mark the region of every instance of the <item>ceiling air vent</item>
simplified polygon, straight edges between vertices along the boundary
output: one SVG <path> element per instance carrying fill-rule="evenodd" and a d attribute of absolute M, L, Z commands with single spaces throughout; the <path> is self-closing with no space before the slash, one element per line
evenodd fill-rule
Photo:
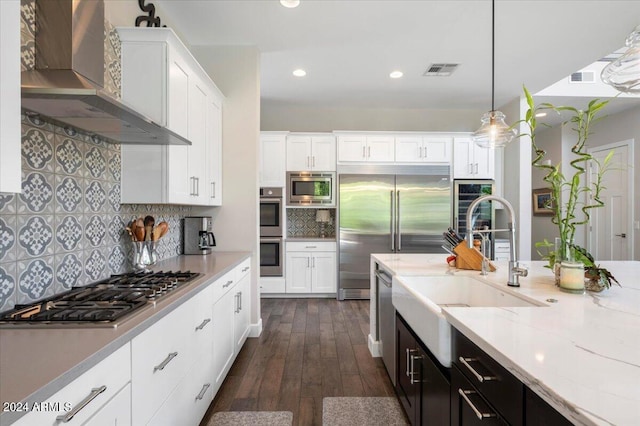
<path fill-rule="evenodd" d="M 427 70 L 423 74 L 423 76 L 450 76 L 460 64 L 442 63 L 434 63 L 429 66 Z"/>
<path fill-rule="evenodd" d="M 569 78 L 569 83 L 581 83 L 579 84 L 588 83 L 595 83 L 595 72 L 593 71 L 582 71 L 580 72 L 576 72 L 571 74 Z"/>

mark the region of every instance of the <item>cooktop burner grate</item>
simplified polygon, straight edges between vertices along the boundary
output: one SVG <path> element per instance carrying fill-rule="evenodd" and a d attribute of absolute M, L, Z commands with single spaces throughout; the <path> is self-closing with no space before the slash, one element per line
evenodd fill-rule
<path fill-rule="evenodd" d="M 13 326 L 23 324 L 30 326 L 41 324 L 47 324 L 101 326 L 115 327 L 122 318 L 136 310 L 148 304 L 200 275 L 189 271 L 165 272 L 145 272 L 114 275 L 104 280 L 81 287 L 74 287 L 68 291 L 47 299 L 27 305 L 16 305 L 13 310 L 0 314 L 0 326 Z"/>

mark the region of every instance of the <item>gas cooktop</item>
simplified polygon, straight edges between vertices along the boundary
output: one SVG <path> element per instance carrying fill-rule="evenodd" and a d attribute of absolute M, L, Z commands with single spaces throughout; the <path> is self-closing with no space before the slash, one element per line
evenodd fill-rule
<path fill-rule="evenodd" d="M 176 271 L 160 272 L 134 272 L 121 275 L 114 275 L 104 280 L 81 287 L 74 287 L 70 290 L 47 299 L 25 305 L 16 305 L 14 309 L 0 314 L 0 328 L 16 327 L 58 326 L 65 327 L 116 327 L 125 320 L 128 315 L 143 307 L 153 303 L 167 294 L 199 276 L 199 273 Z"/>

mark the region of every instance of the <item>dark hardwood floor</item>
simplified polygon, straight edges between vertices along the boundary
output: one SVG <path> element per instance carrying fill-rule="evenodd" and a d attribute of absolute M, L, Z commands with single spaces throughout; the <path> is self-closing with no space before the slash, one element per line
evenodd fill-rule
<path fill-rule="evenodd" d="M 338 301 L 334 299 L 261 299 L 261 310 L 264 330 L 259 338 L 249 338 L 237 358 L 202 423 L 205 424 L 214 413 L 220 411 L 292 411 L 294 418 L 293 425 L 322 425 L 322 398 L 328 396 L 396 396 L 381 358 L 372 358 L 366 345 L 369 331 L 369 301 Z"/>

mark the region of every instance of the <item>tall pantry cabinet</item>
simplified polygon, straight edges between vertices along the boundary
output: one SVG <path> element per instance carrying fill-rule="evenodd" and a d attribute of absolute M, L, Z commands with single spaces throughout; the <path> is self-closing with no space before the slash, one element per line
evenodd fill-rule
<path fill-rule="evenodd" d="M 163 28 L 117 28 L 122 42 L 122 100 L 150 118 L 191 141 L 191 146 L 122 145 L 122 203 L 131 203 L 205 205 L 221 205 L 221 195 L 222 94 L 171 29 Z"/>

